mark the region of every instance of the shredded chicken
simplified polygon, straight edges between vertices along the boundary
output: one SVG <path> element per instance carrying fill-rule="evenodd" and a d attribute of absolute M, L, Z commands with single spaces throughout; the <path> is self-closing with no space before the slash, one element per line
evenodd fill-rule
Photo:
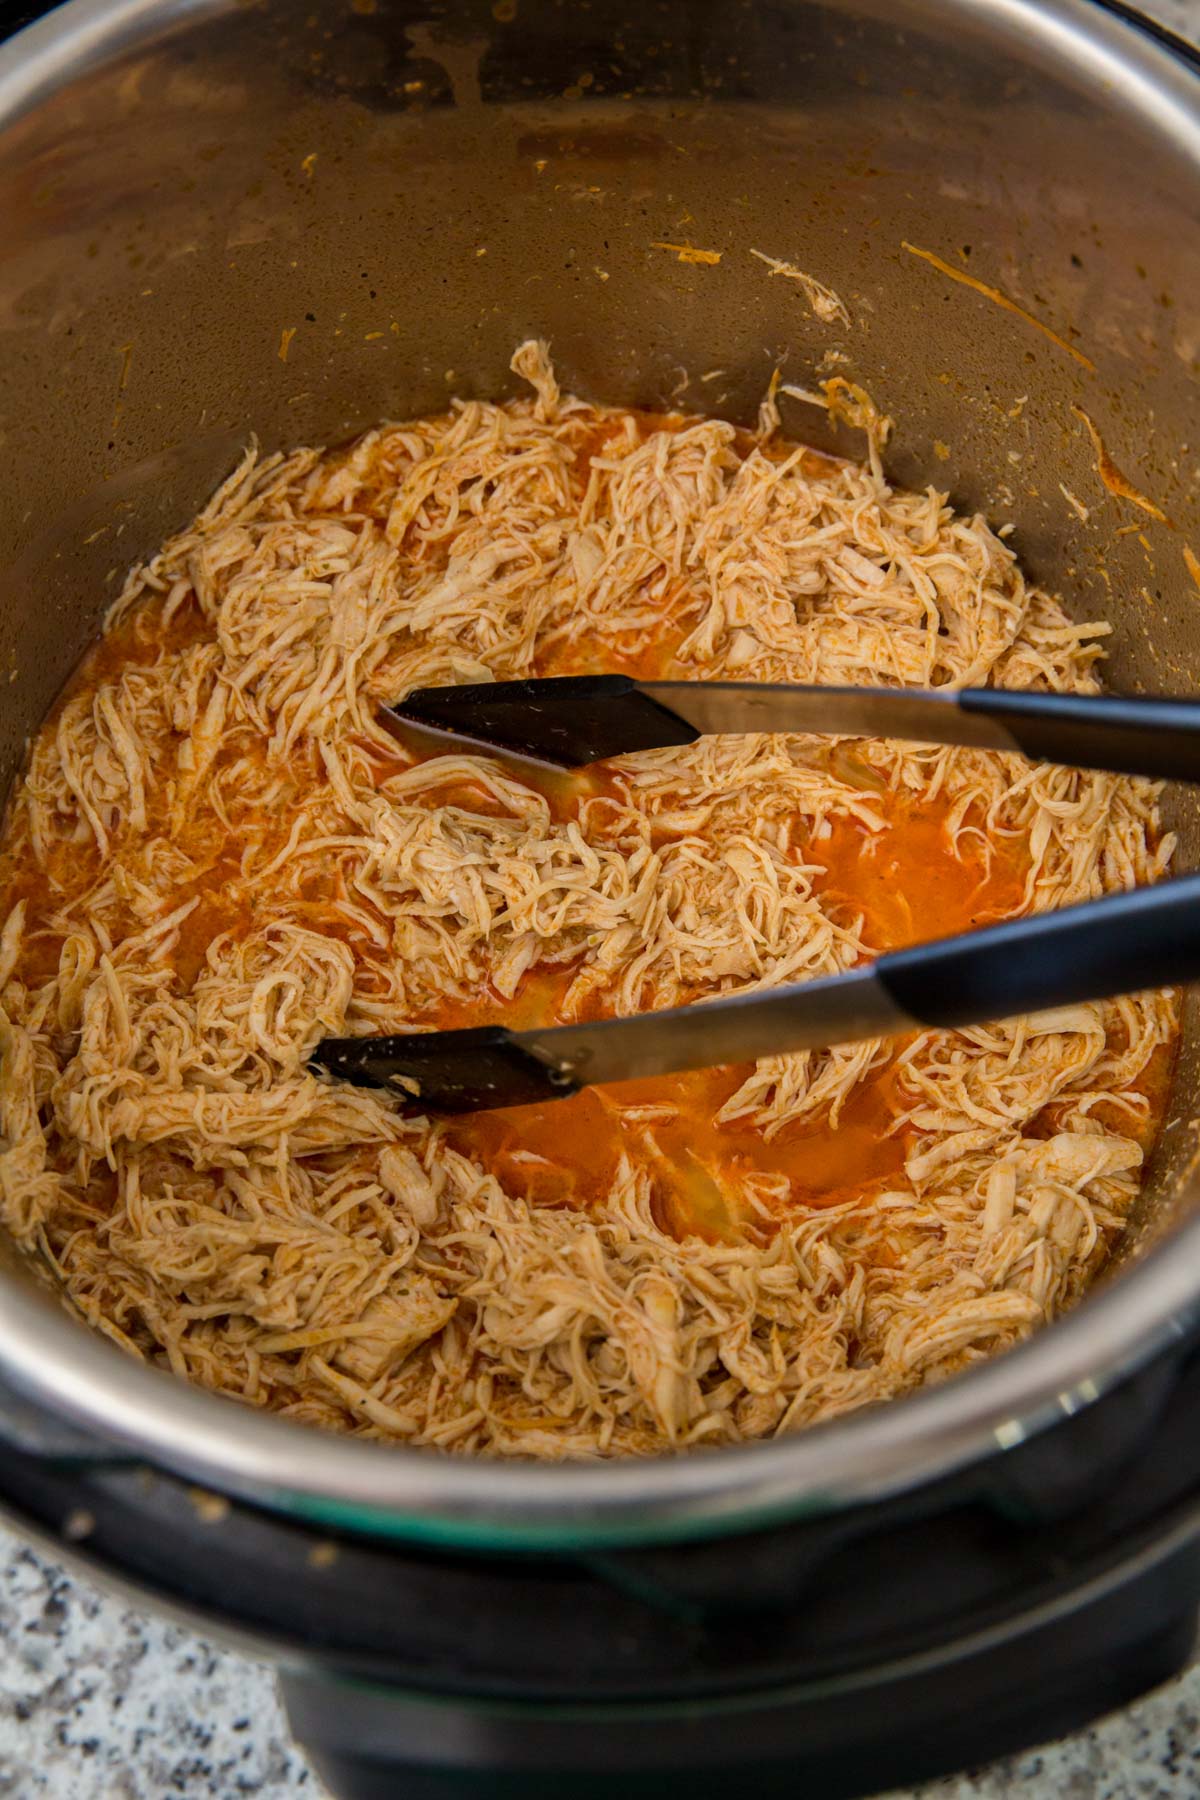
<path fill-rule="evenodd" d="M 804 294 L 814 315 L 825 323 L 850 324 L 850 316 L 844 302 L 833 290 L 793 264 L 770 256 L 756 249 L 751 249 L 750 254 L 766 265 L 772 275 L 780 275 L 796 282 Z"/>
<path fill-rule="evenodd" d="M 947 868 L 1009 871 L 1004 912 L 1050 907 L 1157 878 L 1169 862 L 1152 784 L 962 749 L 737 736 L 627 758 L 600 773 L 543 782 L 487 756 L 396 743 L 376 710 L 418 685 L 609 668 L 780 681 L 1011 685 L 1094 692 L 1102 623 L 1073 624 L 980 517 L 956 516 L 940 493 L 894 490 L 882 475 L 877 414 L 845 413 L 872 431 L 870 464 L 842 462 L 716 421 L 627 415 L 561 395 L 543 344 L 525 344 L 513 361 L 536 397 L 378 429 L 347 449 L 246 457 L 191 526 L 130 575 L 99 646 L 37 739 L 7 819 L 0 961 L 0 1218 L 51 1269 L 82 1316 L 129 1350 L 219 1391 L 317 1425 L 459 1451 L 550 1457 L 641 1453 L 783 1433 L 943 1377 L 1012 1344 L 1077 1298 L 1110 1250 L 1134 1197 L 1175 1032 L 1175 996 L 1156 993 L 983 1027 L 765 1060 L 696 1088 L 601 1094 L 589 1103 L 618 1149 L 583 1183 L 584 1133 L 564 1122 L 537 1144 L 407 1115 L 396 1100 L 318 1080 L 305 1063 L 321 1036 L 642 1009 L 844 970 L 881 947 L 869 909 L 838 898 L 830 857 L 849 843 L 853 871 L 915 819 L 937 820 Z M 883 1094 L 887 1113 L 870 1142 L 888 1167 L 804 1188 L 805 1159 L 852 1141 L 854 1109 Z M 686 1111 L 698 1091 L 712 1098 L 692 1140 Z"/>

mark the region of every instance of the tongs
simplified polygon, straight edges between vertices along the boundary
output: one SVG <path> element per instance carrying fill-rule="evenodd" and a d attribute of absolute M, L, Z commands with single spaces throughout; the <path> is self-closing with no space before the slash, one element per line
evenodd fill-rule
<path fill-rule="evenodd" d="M 310 1059 L 317 1069 L 360 1086 L 390 1090 L 423 1111 L 454 1113 L 548 1101 L 590 1085 L 732 1063 L 859 1040 L 957 1027 L 1200 979 L 1200 875 L 1189 876 L 891 952 L 844 974 L 629 1017 L 516 1031 L 499 1026 L 375 1037 L 324 1039 Z M 636 682 L 622 676 L 588 676 L 417 690 L 384 717 L 567 768 L 635 751 L 686 744 L 713 732 L 771 731 L 883 737 L 1022 752 L 1036 760 L 1200 782 L 1200 704 L 1177 700 L 1046 694 L 1008 690 L 897 690 L 706 682 Z"/>

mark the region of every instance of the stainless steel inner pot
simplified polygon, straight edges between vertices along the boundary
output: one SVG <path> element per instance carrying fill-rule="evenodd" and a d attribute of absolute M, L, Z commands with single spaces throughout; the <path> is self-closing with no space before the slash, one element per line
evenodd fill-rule
<path fill-rule="evenodd" d="M 530 333 L 549 338 L 562 385 L 600 400 L 752 418 L 773 370 L 800 387 L 835 372 L 859 381 L 897 422 L 889 469 L 1015 524 L 1019 556 L 1079 617 L 1113 620 L 1111 679 L 1123 688 L 1191 692 L 1200 672 L 1199 599 L 1183 550 L 1200 544 L 1200 445 L 1192 444 L 1200 334 L 1200 76 L 1175 54 L 1089 0 L 614 0 L 304 0 L 74 0 L 0 49 L 0 528 L 3 781 L 91 636 L 126 566 L 190 517 L 252 434 L 267 448 L 335 441 L 371 423 L 441 408 L 449 395 L 508 395 L 512 347 Z M 566 1545 L 699 1535 L 876 1498 L 1009 1447 L 1081 1407 L 1194 1325 L 1200 1310 L 1200 1220 L 1195 1219 L 1196 1047 L 1192 1028 L 1144 1204 L 1113 1274 L 1082 1307 L 1022 1348 L 942 1387 L 789 1440 L 684 1458 L 590 1467 L 495 1466 L 338 1439 L 237 1406 L 132 1362 L 69 1315 L 10 1248 L 0 1269 L 0 1373 L 46 1413 L 215 1486 L 308 1516 L 449 1543 Z M 828 325 L 750 250 L 797 264 L 843 296 L 852 326 Z M 1170 526 L 1105 490 L 1079 408 L 1093 419 L 1115 464 L 1168 515 Z M 785 430 L 844 451 L 859 447 L 812 406 L 784 401 Z M 1062 341 L 911 253 L 910 244 L 1009 296 Z M 1169 796 L 1186 868 L 1200 849 L 1194 808 Z M 720 253 L 691 261 L 669 245 Z"/>

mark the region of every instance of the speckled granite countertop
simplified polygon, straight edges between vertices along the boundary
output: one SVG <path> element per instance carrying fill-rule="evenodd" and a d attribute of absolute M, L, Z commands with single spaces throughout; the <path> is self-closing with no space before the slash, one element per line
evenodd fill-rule
<path fill-rule="evenodd" d="M 177 1626 L 134 1612 L 51 1563 L 10 1534 L 0 1529 L 0 1800 L 302 1800 L 319 1800 L 324 1792 L 291 1742 L 269 1667 L 215 1647 Z M 1134 1707 L 1069 1740 L 919 1790 L 920 1800 L 1150 1800 L 1189 1800 L 1200 1795 L 1200 1670 L 1200 1665 Z M 1142 0 L 1144 10 L 1194 39 L 1200 39 L 1200 0 Z M 887 1800 L 918 1800 L 914 1790 L 887 1796 Z"/>
<path fill-rule="evenodd" d="M 209 1645 L 176 1626 L 133 1612 L 58 1568 L 7 1533 L 0 1533 L 0 1797 L 21 1800 L 165 1800 L 178 1795 L 193 1800 L 291 1800 L 323 1793 L 289 1739 L 270 1669 Z"/>

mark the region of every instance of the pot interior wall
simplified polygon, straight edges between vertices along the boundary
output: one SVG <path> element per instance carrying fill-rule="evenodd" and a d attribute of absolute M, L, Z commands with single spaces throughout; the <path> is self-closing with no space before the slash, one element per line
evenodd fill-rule
<path fill-rule="evenodd" d="M 944 4 L 698 0 L 558 6 L 547 1 L 263 0 L 248 6 L 181 8 L 127 34 L 0 127 L 0 438 L 3 443 L 0 776 L 6 785 L 33 730 L 96 628 L 129 563 L 189 518 L 252 435 L 266 449 L 337 440 L 370 423 L 441 408 L 449 396 L 511 393 L 510 352 L 529 333 L 550 339 L 562 385 L 598 399 L 752 419 L 772 373 L 805 388 L 836 373 L 861 382 L 896 423 L 888 464 L 900 481 L 936 485 L 1014 525 L 1026 570 L 1062 594 L 1075 618 L 1114 620 L 1111 673 L 1118 686 L 1189 693 L 1200 671 L 1199 596 L 1182 552 L 1200 541 L 1200 458 L 1191 442 L 1200 329 L 1196 170 L 1161 128 L 1079 63 L 1057 69 L 1040 35 Z M 1189 1031 L 1172 1116 L 1148 1193 L 1142 1237 L 1164 1230 L 1186 1199 L 1198 1052 Z M 1107 492 L 1080 409 L 1094 420 L 1114 461 L 1173 524 Z M 799 282 L 771 272 L 752 250 L 807 270 L 843 298 L 850 325 L 816 317 Z M 813 405 L 783 401 L 785 430 L 846 452 L 860 446 Z M 910 246 L 1010 296 L 1058 337 L 944 273 Z M 1194 808 L 1171 796 L 1185 867 L 1200 851 Z"/>

